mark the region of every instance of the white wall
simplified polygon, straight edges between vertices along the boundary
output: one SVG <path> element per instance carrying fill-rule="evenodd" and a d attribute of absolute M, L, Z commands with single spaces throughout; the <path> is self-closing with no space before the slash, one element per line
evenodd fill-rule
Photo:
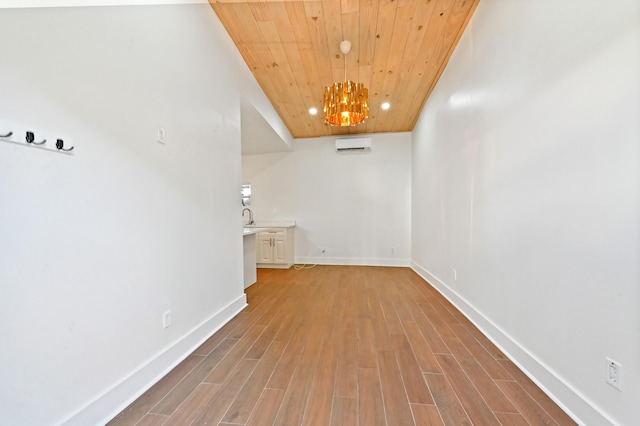
<path fill-rule="evenodd" d="M 369 154 L 339 155 L 335 152 L 335 137 L 328 137 L 294 140 L 293 152 L 242 156 L 243 180 L 252 183 L 251 207 L 257 222 L 291 219 L 296 220 L 295 239 L 295 263 L 386 265 L 408 265 L 410 256 L 411 137 L 409 133 L 372 135 L 373 149 Z M 326 249 L 324 255 L 318 249 Z"/>
<path fill-rule="evenodd" d="M 640 4 L 636 1 L 569 1 L 483 0 L 423 112 L 413 135 L 412 253 L 413 267 L 443 291 L 564 406 L 585 424 L 640 424 L 640 180 Z M 623 364 L 622 393 L 605 383 L 605 356 Z M 457 280 L 453 279 L 452 269 L 457 269 Z"/>
<path fill-rule="evenodd" d="M 27 127 L 50 139 L 62 135 L 76 145 L 72 156 L 0 141 L 0 423 L 21 425 L 68 424 L 102 424 L 244 306 L 240 201 L 240 100 L 235 66 L 243 63 L 209 5 L 178 6 L 112 7 L 0 10 L 0 94 L 0 134 L 11 129 L 21 136 Z M 162 328 L 162 312 L 171 309 L 174 324 L 166 330 Z M 158 125 L 166 129 L 166 145 L 155 142 Z"/>

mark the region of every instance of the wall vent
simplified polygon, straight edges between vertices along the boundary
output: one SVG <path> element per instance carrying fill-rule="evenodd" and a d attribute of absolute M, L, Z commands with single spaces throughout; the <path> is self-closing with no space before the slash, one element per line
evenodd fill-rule
<path fill-rule="evenodd" d="M 341 153 L 366 153 L 371 151 L 372 143 L 371 138 L 345 138 L 343 139 L 336 139 L 335 144 L 336 152 Z"/>

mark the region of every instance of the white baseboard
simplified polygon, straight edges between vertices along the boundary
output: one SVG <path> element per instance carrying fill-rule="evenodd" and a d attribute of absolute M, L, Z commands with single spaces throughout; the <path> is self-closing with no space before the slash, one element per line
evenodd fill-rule
<path fill-rule="evenodd" d="M 573 419 L 579 424 L 586 425 L 615 425 L 616 422 L 572 386 L 563 380 L 560 376 L 494 323 L 436 276 L 412 260 L 411 268 L 430 284 L 447 299 L 462 313 L 541 389 Z"/>
<path fill-rule="evenodd" d="M 317 264 L 320 265 L 346 265 L 369 266 L 380 266 L 403 267 L 410 267 L 410 260 L 401 258 L 349 258 L 335 257 L 313 256 L 307 257 L 295 257 L 295 264 L 302 265 L 302 264 L 311 265 Z"/>
<path fill-rule="evenodd" d="M 244 293 L 225 307 L 197 326 L 183 337 L 152 358 L 142 366 L 89 403 L 62 421 L 58 425 L 77 426 L 105 424 L 118 414 L 174 368 L 225 324 L 247 306 L 245 293 Z"/>

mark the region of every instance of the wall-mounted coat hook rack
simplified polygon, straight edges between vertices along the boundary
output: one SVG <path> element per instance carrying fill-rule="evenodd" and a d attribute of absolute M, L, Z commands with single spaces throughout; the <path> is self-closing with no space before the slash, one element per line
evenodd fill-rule
<path fill-rule="evenodd" d="M 74 155 L 75 151 L 75 147 L 72 141 L 62 135 L 47 134 L 44 130 L 40 131 L 39 128 L 35 128 L 31 125 L 22 127 L 0 120 L 0 143 L 7 143 L 35 148 L 39 150 L 51 151 L 61 154 Z M 56 142 L 47 144 L 48 140 Z M 15 130 L 6 130 L 11 128 Z"/>
<path fill-rule="evenodd" d="M 43 140 L 39 142 L 35 142 L 35 136 L 33 132 L 29 131 L 27 131 L 26 134 L 25 139 L 27 143 L 30 143 L 34 145 L 43 145 L 45 142 L 46 144 L 46 139 L 43 139 Z"/>
<path fill-rule="evenodd" d="M 59 150 L 64 151 L 66 152 L 71 151 L 75 148 L 73 146 L 69 148 L 64 148 L 64 143 L 63 139 L 57 139 L 56 144 L 56 148 Z"/>

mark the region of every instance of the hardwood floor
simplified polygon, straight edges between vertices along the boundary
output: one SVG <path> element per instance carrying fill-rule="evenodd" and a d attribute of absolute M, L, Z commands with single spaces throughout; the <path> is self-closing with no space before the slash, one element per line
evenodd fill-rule
<path fill-rule="evenodd" d="M 571 425 L 576 424 L 442 296 L 409 268 L 318 266 L 303 270 L 259 270 L 257 283 L 247 289 L 249 306 L 198 348 L 177 367 L 108 424 L 112 425 L 441 425 Z"/>

